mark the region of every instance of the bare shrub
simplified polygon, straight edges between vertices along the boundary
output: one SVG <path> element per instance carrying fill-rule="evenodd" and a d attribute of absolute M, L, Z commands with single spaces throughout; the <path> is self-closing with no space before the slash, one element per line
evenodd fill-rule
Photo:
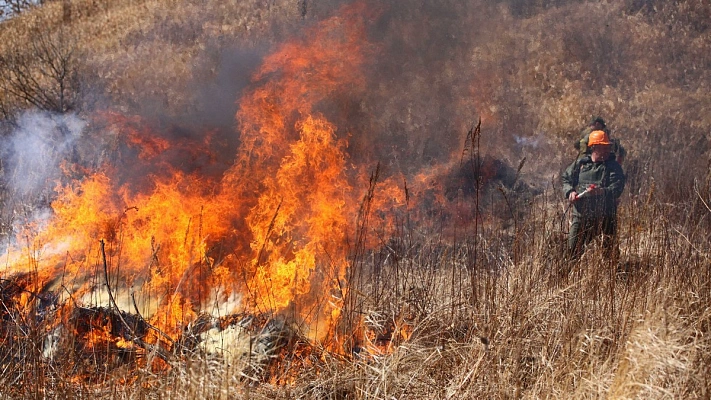
<path fill-rule="evenodd" d="M 5 17 L 10 17 L 19 14 L 32 7 L 43 4 L 47 0 L 4 0 L 0 5 L 0 18 Z"/>
<path fill-rule="evenodd" d="M 45 29 L 38 29 L 30 33 L 26 41 L 13 42 L 0 57 L 0 88 L 6 93 L 0 108 L 4 113 L 5 118 L 10 118 L 14 109 L 33 107 L 42 110 L 63 113 L 73 110 L 79 104 L 80 86 L 78 77 L 76 48 L 70 35 L 63 30 L 55 32 Z"/>

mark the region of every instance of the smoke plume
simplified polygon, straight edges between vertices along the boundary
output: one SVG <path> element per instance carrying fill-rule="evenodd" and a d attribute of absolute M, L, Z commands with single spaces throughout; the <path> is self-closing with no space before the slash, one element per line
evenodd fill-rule
<path fill-rule="evenodd" d="M 86 123 L 74 114 L 58 115 L 35 110 L 27 112 L 20 116 L 17 128 L 3 141 L 0 150 L 4 162 L 3 169 L 4 176 L 3 180 L 8 197 L 5 199 L 8 205 L 17 205 L 26 203 L 38 204 L 51 198 L 50 192 L 53 188 L 64 176 L 62 168 L 66 162 L 71 162 L 75 155 L 77 141 L 82 136 Z"/>

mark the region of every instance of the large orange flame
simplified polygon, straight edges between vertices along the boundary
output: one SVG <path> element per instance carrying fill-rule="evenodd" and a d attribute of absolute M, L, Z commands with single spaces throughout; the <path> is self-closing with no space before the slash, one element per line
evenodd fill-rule
<path fill-rule="evenodd" d="M 236 116 L 241 128 L 241 144 L 234 167 L 227 172 L 223 184 L 224 192 L 233 194 L 241 207 L 239 219 L 244 218 L 250 233 L 253 274 L 248 283 L 253 305 L 262 311 L 280 312 L 298 298 L 303 318 L 314 309 L 320 310 L 309 318 L 320 336 L 327 331 L 317 326 L 337 315 L 338 300 L 330 301 L 330 292 L 343 277 L 347 253 L 347 235 L 352 232 L 358 197 L 353 187 L 354 177 L 345 153 L 346 141 L 336 139 L 337 128 L 319 110 L 323 102 L 336 92 L 365 90 L 365 77 L 363 69 L 375 49 L 365 37 L 366 22 L 372 16 L 361 2 L 344 8 L 338 15 L 315 26 L 304 40 L 287 43 L 267 58 L 255 76 L 256 88 L 240 100 L 240 109 Z"/>
<path fill-rule="evenodd" d="M 140 312 L 151 319 L 151 323 L 175 338 L 214 295 L 226 296 L 238 290 L 250 300 L 241 306 L 262 312 L 279 313 L 289 308 L 312 327 L 312 337 L 323 337 L 340 311 L 338 288 L 347 265 L 348 235 L 352 233 L 360 195 L 353 184 L 366 172 L 351 168 L 346 152 L 346 132 L 342 132 L 321 112 L 334 106 L 327 100 L 336 92 L 366 90 L 363 70 L 374 51 L 364 33 L 370 14 L 361 2 L 344 7 L 339 14 L 312 27 L 305 38 L 286 43 L 269 56 L 254 76 L 252 89 L 239 100 L 240 145 L 234 165 L 226 171 L 220 182 L 212 181 L 196 172 L 179 172 L 162 156 L 176 147 L 208 148 L 199 144 L 180 144 L 155 133 L 139 119 L 106 112 L 100 125 L 116 134 L 117 148 L 137 149 L 121 156 L 122 165 L 103 165 L 99 170 L 58 187 L 51 219 L 31 232 L 24 232 L 21 245 L 7 249 L 7 272 L 36 271 L 42 285 L 59 280 L 74 298 L 87 302 L 102 301 L 97 291 L 106 280 L 121 304 L 127 307 L 136 293 L 147 301 L 142 302 Z M 78 176 L 78 168 L 66 168 Z"/>

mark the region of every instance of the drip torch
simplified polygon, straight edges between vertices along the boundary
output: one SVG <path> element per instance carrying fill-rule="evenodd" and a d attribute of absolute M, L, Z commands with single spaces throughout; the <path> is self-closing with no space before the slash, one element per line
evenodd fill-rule
<path fill-rule="evenodd" d="M 576 195 L 575 200 L 577 200 L 581 198 L 587 194 L 593 191 L 596 187 L 596 185 L 594 184 L 590 184 L 584 191 Z"/>

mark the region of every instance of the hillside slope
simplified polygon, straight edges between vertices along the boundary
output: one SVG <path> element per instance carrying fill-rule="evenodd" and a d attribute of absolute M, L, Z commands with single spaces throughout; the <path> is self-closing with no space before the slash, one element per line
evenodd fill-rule
<path fill-rule="evenodd" d="M 378 132 L 372 139 L 405 151 L 405 156 L 425 163 L 428 158 L 447 159 L 461 147 L 461 135 L 481 115 L 485 130 L 498 139 L 488 145 L 516 163 L 525 152 L 537 153 L 521 143 L 537 143 L 546 148 L 544 154 L 563 153 L 577 130 L 593 115 L 606 116 L 613 131 L 625 140 L 634 160 L 662 175 L 671 174 L 686 162 L 699 174 L 708 161 L 709 88 L 709 6 L 701 2 L 578 2 L 542 2 L 538 7 L 512 1 L 470 3 L 440 2 L 412 1 L 368 5 L 379 14 L 367 29 L 370 42 L 378 48 L 368 67 L 368 93 L 342 93 L 329 101 L 344 101 L 343 96 L 355 96 L 359 111 L 333 122 L 344 131 L 356 129 Z M 308 27 L 334 13 L 338 2 L 240 2 L 114 1 L 54 2 L 3 24 L 4 46 L 21 46 L 34 29 L 68 31 L 66 40 L 78 49 L 83 112 L 113 107 L 129 114 L 147 114 L 184 124 L 194 121 L 219 120 L 222 125 L 232 124 L 240 94 L 263 57 L 282 44 L 308 34 Z M 671 171 L 646 160 L 664 158 Z M 565 160 L 551 160 L 557 169 Z"/>
<path fill-rule="evenodd" d="M 0 271 L 0 396 L 76 398 L 498 398 L 708 398 L 711 357 L 711 95 L 711 3 L 703 1 L 461 0 L 250 1 L 186 0 L 68 0 L 51 2 L 0 23 L 0 121 L 2 174 L 0 234 L 4 268 Z M 603 259 L 595 242 L 574 266 L 562 254 L 571 209 L 560 194 L 560 172 L 574 157 L 573 143 L 593 115 L 602 116 L 629 152 L 623 166 L 628 179 L 619 212 L 619 259 Z M 141 327 L 126 335 L 126 319 Z"/>

